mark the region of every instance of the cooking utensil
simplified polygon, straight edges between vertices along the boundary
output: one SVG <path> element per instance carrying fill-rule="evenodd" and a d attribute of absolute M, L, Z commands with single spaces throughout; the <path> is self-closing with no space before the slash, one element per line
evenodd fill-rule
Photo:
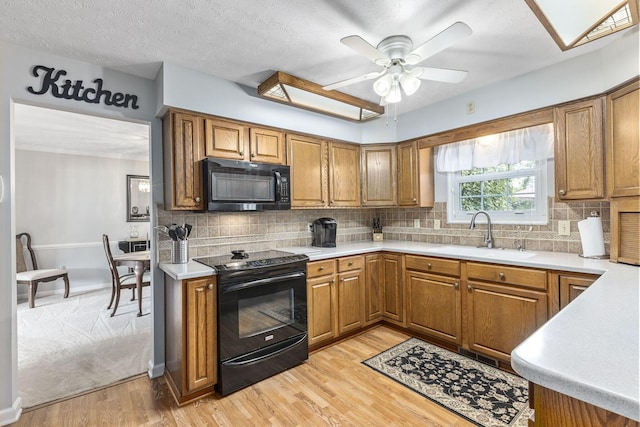
<path fill-rule="evenodd" d="M 186 237 L 187 239 L 190 235 L 192 229 L 192 225 L 188 224 L 185 224 L 186 231 L 187 231 Z"/>

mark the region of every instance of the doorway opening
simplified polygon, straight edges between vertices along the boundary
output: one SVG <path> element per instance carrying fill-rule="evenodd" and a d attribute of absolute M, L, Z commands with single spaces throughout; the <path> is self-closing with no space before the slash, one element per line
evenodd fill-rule
<path fill-rule="evenodd" d="M 151 355 L 151 301 L 149 288 L 145 286 L 142 296 L 142 316 L 138 317 L 138 299 L 131 301 L 131 291 L 123 292 L 115 315 L 108 308 L 112 290 L 112 280 L 102 242 L 103 233 L 110 237 L 112 255 L 123 254 L 118 243 L 131 241 L 135 230 L 136 240 L 149 241 L 151 215 L 131 221 L 131 193 L 127 176 L 150 177 L 150 125 L 16 103 L 14 119 L 15 161 L 15 233 L 29 233 L 39 267 L 68 270 L 70 294 L 65 299 L 63 280 L 41 284 L 33 300 L 34 308 L 28 307 L 28 286 L 18 285 L 17 315 L 18 369 L 18 391 L 25 409 L 82 393 L 146 372 Z M 149 186 L 145 185 L 136 196 L 135 211 L 149 212 L 151 197 Z"/>

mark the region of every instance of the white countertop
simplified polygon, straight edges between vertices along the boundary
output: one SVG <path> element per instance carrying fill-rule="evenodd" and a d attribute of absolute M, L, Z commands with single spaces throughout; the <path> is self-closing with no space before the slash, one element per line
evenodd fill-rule
<path fill-rule="evenodd" d="M 523 377 L 535 383 L 640 422 L 640 390 L 639 385 L 640 347 L 640 268 L 606 261 L 582 258 L 574 254 L 473 248 L 465 246 L 442 245 L 410 242 L 393 241 L 367 242 L 340 244 L 335 248 L 295 247 L 276 249 L 296 253 L 306 253 L 311 261 L 358 254 L 384 251 L 444 257 L 575 272 L 602 274 L 600 278 L 568 306 L 546 323 L 512 352 L 512 367 Z M 179 280 L 216 274 L 214 270 L 195 261 L 190 261 L 186 264 L 161 263 L 159 267 L 173 278 Z"/>

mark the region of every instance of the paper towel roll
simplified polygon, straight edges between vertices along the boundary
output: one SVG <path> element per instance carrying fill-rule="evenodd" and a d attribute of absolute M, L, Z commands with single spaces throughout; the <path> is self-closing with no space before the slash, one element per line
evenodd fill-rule
<path fill-rule="evenodd" d="M 601 218 L 599 217 L 591 217 L 578 222 L 578 226 L 580 234 L 583 253 L 584 257 L 600 256 L 605 255 L 604 239 Z"/>

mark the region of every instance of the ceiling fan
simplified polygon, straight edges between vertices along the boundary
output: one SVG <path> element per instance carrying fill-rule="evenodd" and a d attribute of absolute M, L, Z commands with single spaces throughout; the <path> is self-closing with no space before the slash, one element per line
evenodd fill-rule
<path fill-rule="evenodd" d="M 400 87 L 408 97 L 416 92 L 420 86 L 422 80 L 431 80 L 450 83 L 460 83 L 466 76 L 468 71 L 414 66 L 447 48 L 462 39 L 471 35 L 472 31 L 470 27 L 461 22 L 457 22 L 452 25 L 413 50 L 413 41 L 406 35 L 396 35 L 385 38 L 375 47 L 357 35 L 348 36 L 339 41 L 385 69 L 378 72 L 374 72 L 323 86 L 323 90 L 331 90 L 368 80 L 377 79 L 373 85 L 373 89 L 381 98 L 381 105 L 400 102 L 402 96 Z"/>

